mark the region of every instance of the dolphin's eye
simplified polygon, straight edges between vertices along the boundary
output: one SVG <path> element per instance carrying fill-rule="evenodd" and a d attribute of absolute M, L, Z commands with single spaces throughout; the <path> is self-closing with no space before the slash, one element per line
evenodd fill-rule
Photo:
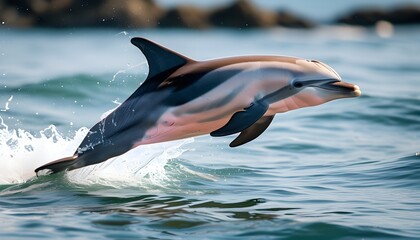
<path fill-rule="evenodd" d="M 295 88 L 299 88 L 303 87 L 303 83 L 299 81 L 297 81 L 293 83 L 293 85 Z"/>

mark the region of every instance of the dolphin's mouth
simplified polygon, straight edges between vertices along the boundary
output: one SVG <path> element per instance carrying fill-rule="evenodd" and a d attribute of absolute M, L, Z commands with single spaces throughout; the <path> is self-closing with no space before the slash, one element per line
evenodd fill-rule
<path fill-rule="evenodd" d="M 316 87 L 330 91 L 337 92 L 343 94 L 350 95 L 356 97 L 360 96 L 361 94 L 360 88 L 357 85 L 341 81 L 337 80 L 332 80 L 332 81 L 316 86 Z"/>

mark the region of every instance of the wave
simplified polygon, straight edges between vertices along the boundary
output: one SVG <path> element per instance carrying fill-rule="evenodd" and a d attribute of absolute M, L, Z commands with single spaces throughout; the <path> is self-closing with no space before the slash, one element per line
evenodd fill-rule
<path fill-rule="evenodd" d="M 70 98 L 79 99 L 79 100 L 91 97 L 92 92 L 105 94 L 110 92 L 114 93 L 120 89 L 123 89 L 127 87 L 132 88 L 132 92 L 138 87 L 145 77 L 143 74 L 135 74 L 125 75 L 123 79 L 117 79 L 118 72 L 112 76 L 111 74 L 93 75 L 79 74 L 67 76 L 63 76 L 50 79 L 46 79 L 36 83 L 26 83 L 16 86 L 4 88 L 0 89 L 0 93 L 7 95 L 20 94 L 27 96 L 34 97 L 38 96 L 49 99 L 52 98 Z"/>
<path fill-rule="evenodd" d="M 48 162 L 58 159 L 62 157 L 71 155 L 80 143 L 89 130 L 86 128 L 81 128 L 75 132 L 73 138 L 68 138 L 63 136 L 59 133 L 54 125 L 52 125 L 36 134 L 31 133 L 22 129 L 11 129 L 4 123 L 2 118 L 0 118 L 0 158 L 2 162 L 2 167 L 0 170 L 0 184 L 12 184 L 23 183 L 32 179 L 35 177 L 34 169 Z"/>
<path fill-rule="evenodd" d="M 153 189 L 162 188 L 173 183 L 172 179 L 168 173 L 166 168 L 169 160 L 179 157 L 183 152 L 188 151 L 181 146 L 193 142 L 193 138 L 157 144 L 147 145 L 138 147 L 124 154 L 108 160 L 100 164 L 90 166 L 68 172 L 66 178 L 73 183 L 83 185 L 103 185 L 116 188 L 127 187 L 141 187 Z"/>
<path fill-rule="evenodd" d="M 338 123 L 348 122 L 349 121 L 353 122 L 357 121 L 361 123 L 373 126 L 382 125 L 388 127 L 401 127 L 415 131 L 420 131 L 420 99 L 412 98 L 396 98 L 368 95 L 363 95 L 360 99 L 357 105 L 354 104 L 350 106 L 343 108 L 339 115 L 334 111 L 332 112 L 327 110 L 312 114 L 310 117 L 320 121 L 334 121 Z"/>
<path fill-rule="evenodd" d="M 113 187 L 146 186 L 151 184 L 155 186 L 164 186 L 166 182 L 171 182 L 166 172 L 165 168 L 169 160 L 178 157 L 187 150 L 183 146 L 194 141 L 193 138 L 182 140 L 143 146 L 138 147 L 124 154 L 99 164 L 68 172 L 63 175 L 65 179 L 75 184 L 82 185 L 104 185 Z M 72 155 L 89 130 L 83 127 L 73 132 L 72 137 L 67 137 L 60 134 L 54 124 L 36 134 L 33 134 L 23 129 L 9 129 L 0 116 L 0 158 L 2 162 L 2 167 L 0 170 L 0 185 L 9 185 L 25 183 L 26 182 L 36 180 L 34 169 L 53 160 Z M 191 169 L 190 172 L 196 174 Z"/>
<path fill-rule="evenodd" d="M 405 187 L 412 186 L 418 189 L 418 182 L 420 179 L 420 152 L 407 156 L 388 161 L 383 161 L 372 163 L 372 167 L 365 172 L 368 180 L 376 181 L 391 180 L 387 184 L 388 186 L 397 187 Z"/>

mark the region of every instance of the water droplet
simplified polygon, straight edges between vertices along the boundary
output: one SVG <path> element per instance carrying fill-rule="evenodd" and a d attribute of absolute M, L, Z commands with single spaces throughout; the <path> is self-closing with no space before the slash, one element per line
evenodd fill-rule
<path fill-rule="evenodd" d="M 73 122 L 70 122 L 70 126 L 73 126 Z"/>

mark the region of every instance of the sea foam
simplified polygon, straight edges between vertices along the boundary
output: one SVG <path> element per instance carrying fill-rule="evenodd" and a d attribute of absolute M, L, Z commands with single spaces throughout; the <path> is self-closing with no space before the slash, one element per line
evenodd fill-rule
<path fill-rule="evenodd" d="M 0 116 L 0 157 L 2 166 L 0 169 L 0 184 L 5 185 L 23 183 L 36 178 L 34 170 L 38 167 L 51 161 L 72 155 L 88 132 L 88 128 L 83 127 L 75 131 L 72 137 L 66 137 L 57 130 L 56 126 L 52 125 L 36 134 L 31 133 L 23 129 L 9 129 Z M 192 138 L 170 142 L 141 146 L 134 149 L 124 154 L 108 160 L 100 164 L 90 166 L 76 170 L 67 172 L 65 176 L 69 181 L 79 184 L 92 184 L 109 185 L 114 187 L 138 185 L 145 179 L 150 183 L 158 184 L 165 182 L 166 177 L 165 170 L 165 166 L 168 161 L 179 156 L 188 149 L 183 149 L 183 145 L 193 142 Z"/>

